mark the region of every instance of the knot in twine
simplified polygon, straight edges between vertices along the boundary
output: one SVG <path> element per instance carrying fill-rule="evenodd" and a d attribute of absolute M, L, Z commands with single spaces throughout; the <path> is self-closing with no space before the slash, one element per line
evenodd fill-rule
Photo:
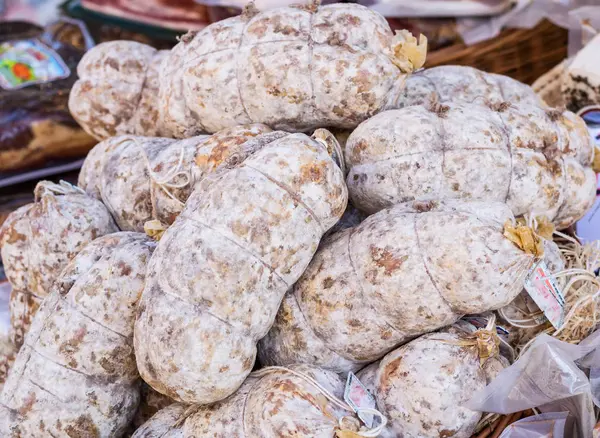
<path fill-rule="evenodd" d="M 380 425 L 371 429 L 366 429 L 360 427 L 360 423 L 357 418 L 351 415 L 341 417 L 338 422 L 338 428 L 336 431 L 336 438 L 348 438 L 377 437 L 383 430 L 387 423 L 387 419 L 382 413 L 375 409 L 366 408 L 368 409 L 360 409 L 357 411 L 380 417 Z M 354 411 L 346 402 L 339 399 L 310 376 L 304 373 L 281 366 L 273 366 L 264 368 L 252 373 L 251 376 L 260 378 L 272 373 L 283 372 L 291 374 L 302 379 L 317 389 L 324 397 L 335 405 L 344 410 L 354 413 Z M 175 423 L 173 427 L 180 427 L 189 417 L 202 410 L 204 406 L 198 405 L 192 405 L 183 412 Z"/>
<path fill-rule="evenodd" d="M 368 429 L 360 427 L 360 423 L 355 416 L 351 415 L 344 416 L 339 419 L 336 434 L 336 438 L 376 437 L 381 433 L 387 424 L 387 419 L 381 412 L 376 409 L 368 408 L 359 408 L 356 413 L 362 413 L 374 415 L 380 418 L 380 424 L 372 429 Z M 253 373 L 252 375 L 259 377 L 267 375 L 276 372 L 286 372 L 302 379 L 314 387 L 328 400 L 337 407 L 354 414 L 355 410 L 344 401 L 339 399 L 310 376 L 299 371 L 279 366 L 273 366 L 264 368 Z"/>
<path fill-rule="evenodd" d="M 547 110 L 546 109 L 546 114 L 549 119 L 554 122 L 558 120 L 563 117 L 563 113 L 564 113 L 566 109 L 563 105 L 563 107 L 557 108 L 551 108 Z"/>
<path fill-rule="evenodd" d="M 195 37 L 198 33 L 198 31 L 193 31 L 191 30 L 186 33 L 180 36 L 177 36 L 176 39 L 179 42 L 186 44 L 190 43 Z"/>
<path fill-rule="evenodd" d="M 492 102 L 488 103 L 488 106 L 494 111 L 499 112 L 503 112 L 513 107 L 512 103 L 507 101 L 501 101 L 497 102 Z"/>
<path fill-rule="evenodd" d="M 554 227 L 546 217 L 536 217 L 532 215 L 531 216 L 517 219 L 516 221 L 507 220 L 504 225 L 504 230 L 503 235 L 523 251 L 538 258 L 542 257 L 544 253 L 544 246 L 542 238 L 547 239 L 551 239 L 554 231 Z"/>
<path fill-rule="evenodd" d="M 462 347 L 476 347 L 480 361 L 480 365 L 483 366 L 488 359 L 499 355 L 500 340 L 496 332 L 496 317 L 493 313 L 488 320 L 488 322 L 485 328 L 476 330 L 473 334 L 467 335 L 462 339 L 458 341 L 452 341 L 440 339 L 439 340 L 445 343 Z"/>
<path fill-rule="evenodd" d="M 171 189 L 176 189 L 183 188 L 189 185 L 192 179 L 189 170 L 182 170 L 185 153 L 185 149 L 183 145 L 180 148 L 180 152 L 177 164 L 162 176 L 152 170 L 152 166 L 145 150 L 136 137 L 131 136 L 127 136 L 121 141 L 129 140 L 133 142 L 141 151 L 145 162 L 147 171 L 151 181 L 155 184 L 171 199 L 182 207 L 186 204 L 178 199 L 171 191 Z M 184 178 L 182 182 L 176 183 L 172 182 L 179 176 L 183 176 Z"/>
<path fill-rule="evenodd" d="M 320 7 L 321 5 L 321 0 L 308 0 L 307 2 L 301 3 L 295 3 L 290 5 L 289 7 L 298 9 L 306 11 L 312 13 L 316 13 Z"/>
<path fill-rule="evenodd" d="M 498 356 L 499 352 L 500 340 L 496 332 L 496 317 L 494 314 L 488 319 L 488 323 L 485 328 L 477 330 L 471 335 L 470 335 L 463 341 L 466 346 L 476 346 L 480 360 L 480 364 L 483 365 L 489 358 Z"/>
<path fill-rule="evenodd" d="M 34 193 L 34 197 L 36 202 L 40 200 L 44 196 L 48 194 L 56 195 L 79 194 L 86 194 L 84 190 L 78 187 L 63 180 L 59 180 L 61 181 L 57 184 L 50 181 L 42 181 L 37 184 Z"/>
<path fill-rule="evenodd" d="M 443 104 L 440 100 L 439 96 L 436 92 L 432 92 L 429 97 L 429 100 L 427 109 L 431 112 L 436 114 L 440 118 L 446 118 L 451 106 Z"/>
<path fill-rule="evenodd" d="M 251 20 L 254 17 L 260 13 L 260 11 L 256 6 L 255 2 L 253 1 L 249 1 L 251 2 L 246 3 L 242 10 L 241 16 L 242 20 L 246 22 Z"/>

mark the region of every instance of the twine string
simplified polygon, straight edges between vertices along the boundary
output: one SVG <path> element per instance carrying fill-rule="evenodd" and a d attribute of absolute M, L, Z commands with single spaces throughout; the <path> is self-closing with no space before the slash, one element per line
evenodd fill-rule
<path fill-rule="evenodd" d="M 145 162 L 146 169 L 152 182 L 158 186 L 168 197 L 183 207 L 185 204 L 172 193 L 171 189 L 178 189 L 186 187 L 191 183 L 190 171 L 182 169 L 185 156 L 185 150 L 184 146 L 180 146 L 180 154 L 176 165 L 170 169 L 162 176 L 154 171 L 145 150 L 135 136 L 126 136 L 126 138 L 133 142 L 142 152 L 142 156 Z M 179 177 L 183 177 L 182 181 L 178 183 L 172 182 Z"/>
<path fill-rule="evenodd" d="M 600 281 L 595 272 L 600 266 L 600 242 L 595 242 L 584 245 L 580 244 L 578 240 L 559 231 L 554 231 L 554 235 L 563 239 L 557 243 L 560 250 L 566 261 L 564 269 L 548 275 L 548 279 L 566 279 L 562 292 L 565 298 L 567 313 L 560 328 L 556 329 L 545 322 L 537 323 L 534 316 L 540 315 L 542 311 L 529 313 L 515 306 L 509 306 L 520 312 L 523 316 L 519 318 L 511 317 L 505 312 L 508 306 L 497 311 L 511 326 L 526 330 L 535 330 L 535 335 L 529 341 L 517 347 L 520 356 L 530 347 L 538 334 L 545 333 L 566 342 L 577 344 L 592 332 L 596 327 L 599 321 L 600 287 Z M 535 220 L 531 219 L 528 223 L 535 226 Z"/>
<path fill-rule="evenodd" d="M 315 379 L 304 373 L 281 366 L 272 366 L 264 368 L 253 373 L 254 376 L 262 377 L 273 372 L 280 371 L 287 372 L 296 376 L 304 380 L 312 385 L 322 393 L 328 400 L 341 409 L 354 413 L 354 409 L 345 402 L 341 400 L 320 384 Z M 383 430 L 387 424 L 387 419 L 381 412 L 376 409 L 368 408 L 358 408 L 357 413 L 371 414 L 380 418 L 380 424 L 374 428 L 363 431 L 355 432 L 357 435 L 364 437 L 377 437 Z M 339 418 L 339 426 L 342 427 L 342 422 L 345 417 Z"/>
<path fill-rule="evenodd" d="M 58 184 L 48 181 L 43 181 L 39 183 L 36 187 L 35 191 L 35 195 L 36 199 L 39 199 L 47 194 L 63 195 L 70 194 L 86 194 L 84 190 L 79 187 L 72 184 L 64 180 L 60 180 Z"/>

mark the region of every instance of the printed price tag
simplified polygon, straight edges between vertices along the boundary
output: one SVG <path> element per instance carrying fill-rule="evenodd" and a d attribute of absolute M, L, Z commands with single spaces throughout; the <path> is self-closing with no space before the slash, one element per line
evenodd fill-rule
<path fill-rule="evenodd" d="M 351 371 L 348 376 L 344 394 L 344 399 L 357 414 L 361 420 L 367 427 L 371 428 L 373 424 L 373 416 L 374 415 L 360 412 L 357 410 L 367 408 L 376 409 L 376 403 L 374 398 L 367 389 Z"/>
<path fill-rule="evenodd" d="M 534 268 L 527 278 L 524 286 L 528 293 L 546 317 L 556 329 L 560 328 L 564 321 L 564 312 L 565 300 L 561 290 L 558 287 L 554 279 L 550 278 L 550 273 L 548 267 L 542 259 Z"/>
<path fill-rule="evenodd" d="M 19 89 L 30 85 L 49 82 L 59 79 L 67 78 L 70 74 L 70 70 L 59 55 L 55 51 L 38 40 L 34 39 L 26 40 L 10 41 L 0 44 L 0 87 L 9 90 Z"/>

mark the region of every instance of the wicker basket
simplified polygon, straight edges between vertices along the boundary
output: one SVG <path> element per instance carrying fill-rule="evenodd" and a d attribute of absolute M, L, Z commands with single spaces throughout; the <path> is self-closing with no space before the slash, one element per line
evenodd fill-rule
<path fill-rule="evenodd" d="M 498 438 L 502 433 L 506 429 L 513 423 L 521 419 L 534 415 L 532 410 L 528 409 L 528 410 L 506 415 L 502 415 L 490 414 L 487 422 L 482 421 L 478 426 L 478 431 L 470 438 Z"/>
<path fill-rule="evenodd" d="M 538 78 L 532 85 L 533 90 L 551 107 L 561 107 L 565 106 L 565 100 L 561 88 L 566 74 L 567 62 L 566 59 L 548 72 Z"/>
<path fill-rule="evenodd" d="M 568 31 L 544 20 L 532 29 L 509 29 L 502 31 L 498 37 L 470 46 L 460 43 L 428 53 L 426 67 L 450 64 L 467 65 L 489 72 L 507 75 L 527 84 L 531 84 L 538 78 L 561 62 L 567 57 Z"/>

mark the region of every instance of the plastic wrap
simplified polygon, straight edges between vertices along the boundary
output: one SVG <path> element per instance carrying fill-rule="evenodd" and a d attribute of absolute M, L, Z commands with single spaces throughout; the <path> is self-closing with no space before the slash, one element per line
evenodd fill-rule
<path fill-rule="evenodd" d="M 579 361 L 579 365 L 588 372 L 592 395 L 594 404 L 600 408 L 600 331 L 599 329 L 580 343 L 580 346 L 587 348 L 588 347 L 595 348 Z"/>
<path fill-rule="evenodd" d="M 419 1 L 409 0 L 359 0 L 358 3 L 362 4 L 380 13 L 385 16 L 396 17 L 454 17 L 477 16 L 489 16 L 498 14 L 503 12 L 510 8 L 513 0 L 423 0 Z"/>
<path fill-rule="evenodd" d="M 600 337 L 596 338 L 585 345 L 575 345 L 562 342 L 545 334 L 541 334 L 528 350 L 511 366 L 502 371 L 486 388 L 475 394 L 466 406 L 473 410 L 505 414 L 517 412 L 536 407 L 542 412 L 567 412 L 574 418 L 577 436 L 583 438 L 591 438 L 595 419 L 591 384 L 586 375 L 578 366 L 576 362 L 595 350 Z"/>
<path fill-rule="evenodd" d="M 427 43 L 429 53 L 439 49 L 462 41 L 459 33 L 456 27 L 456 18 L 422 17 L 395 17 L 387 16 L 386 18 L 392 30 L 399 30 L 404 29 L 408 30 L 414 35 L 418 35 L 422 34 L 427 36 Z"/>
<path fill-rule="evenodd" d="M 17 20 L 25 20 L 29 22 L 44 25 L 51 23 L 59 17 L 59 7 L 63 0 L 37 0 L 33 1 L 13 0 L 4 0 L 0 2 L 0 21 Z"/>
<path fill-rule="evenodd" d="M 285 0 L 254 0 L 255 5 L 258 10 L 263 11 L 276 8 L 290 6 L 296 4 L 305 4 L 309 1 Z M 196 3 L 198 3 L 209 6 L 221 6 L 241 9 L 245 7 L 249 0 L 196 0 Z M 324 0 L 320 3 L 323 5 L 337 2 L 334 0 Z"/>
<path fill-rule="evenodd" d="M 68 94 L 76 77 L 75 68 L 86 50 L 94 45 L 84 24 L 78 21 L 62 17 L 61 21 L 42 29 L 25 23 L 4 23 L 0 32 L 0 134 L 0 178 L 6 176 L 4 172 L 21 170 L 42 165 L 53 160 L 73 160 L 85 155 L 95 143 L 94 139 L 83 131 L 72 118 L 67 108 Z M 73 45 L 64 29 L 69 29 L 85 42 L 79 46 Z"/>
<path fill-rule="evenodd" d="M 150 25 L 179 31 L 196 30 L 202 29 L 211 23 L 223 18 L 238 14 L 239 10 L 223 11 L 208 6 L 203 2 L 196 2 L 192 0 L 182 0 L 166 2 L 162 0 L 81 0 L 81 5 L 86 9 L 119 20 L 125 20 L 144 25 Z M 242 3 L 242 8 L 246 2 L 235 2 L 231 4 Z"/>
<path fill-rule="evenodd" d="M 580 7 L 598 5 L 598 0 L 517 0 L 514 7 L 507 12 L 490 19 L 472 18 L 461 19 L 458 23 L 458 29 L 465 43 L 469 45 L 493 38 L 498 35 L 503 28 L 522 28 L 531 29 L 544 19 L 548 19 L 557 25 L 568 29 L 581 27 L 580 23 L 571 24 L 569 13 Z"/>
<path fill-rule="evenodd" d="M 10 340 L 9 331 L 10 333 L 10 316 L 9 299 L 11 291 L 11 286 L 9 282 L 5 280 L 1 280 L 1 274 L 0 276 L 0 391 L 1 393 L 8 372 L 12 365 L 16 354 L 16 349 Z M 1 265 L 0 267 L 0 275 L 1 273 Z"/>
<path fill-rule="evenodd" d="M 410 0 L 361 0 L 354 2 L 368 7 L 387 17 L 445 17 L 486 16 L 496 15 L 503 12 L 510 8 L 514 0 L 422 0 L 418 1 Z M 256 7 L 260 10 L 272 9 L 297 4 L 307 3 L 307 1 L 285 0 L 255 0 Z M 204 5 L 242 8 L 247 4 L 247 0 L 196 0 L 196 2 Z M 324 0 L 321 4 L 335 3 L 335 0 Z M 100 1 L 95 0 L 96 4 Z"/>
<path fill-rule="evenodd" d="M 573 56 L 587 44 L 600 30 L 600 6 L 583 6 L 585 7 L 578 8 L 569 12 L 568 21 L 569 19 L 569 39 L 568 52 L 569 58 Z"/>
<path fill-rule="evenodd" d="M 551 412 L 525 418 L 514 423 L 507 427 L 498 438 L 563 438 L 569 436 L 564 434 L 567 429 L 568 412 Z"/>
<path fill-rule="evenodd" d="M 0 281 L 0 339 L 8 336 L 10 326 L 9 303 L 9 299 L 11 288 L 9 281 Z"/>

